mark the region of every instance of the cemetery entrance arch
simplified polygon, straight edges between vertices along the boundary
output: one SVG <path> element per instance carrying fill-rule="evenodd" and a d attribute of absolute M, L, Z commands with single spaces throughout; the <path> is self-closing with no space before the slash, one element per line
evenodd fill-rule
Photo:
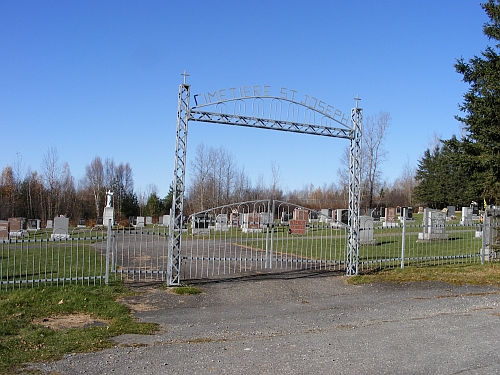
<path fill-rule="evenodd" d="M 269 86 L 248 86 L 227 88 L 193 96 L 194 106 L 191 102 L 191 87 L 186 82 L 187 73 L 183 73 L 184 81 L 179 87 L 176 134 L 176 148 L 175 152 L 173 202 L 170 216 L 167 279 L 168 285 L 179 285 L 181 276 L 181 249 L 183 221 L 188 123 L 194 121 L 233 125 L 346 139 L 350 140 L 348 246 L 346 257 L 346 275 L 354 275 L 358 273 L 359 253 L 359 221 L 361 166 L 361 141 L 362 109 L 358 107 L 358 98 L 349 118 L 336 108 L 314 97 L 307 95 L 300 95 L 297 91 L 282 87 L 276 90 Z"/>

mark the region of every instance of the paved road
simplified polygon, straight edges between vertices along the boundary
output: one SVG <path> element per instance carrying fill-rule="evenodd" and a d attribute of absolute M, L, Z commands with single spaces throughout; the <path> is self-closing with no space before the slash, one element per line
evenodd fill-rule
<path fill-rule="evenodd" d="M 438 283 L 423 283 L 402 285 L 384 284 L 357 286 L 345 285 L 345 277 L 328 273 L 291 273 L 279 276 L 266 275 L 198 284 L 204 293 L 196 296 L 178 296 L 152 286 L 142 286 L 143 294 L 127 300 L 139 320 L 161 324 L 162 331 L 152 336 L 126 335 L 117 337 L 115 348 L 96 353 L 71 355 L 56 363 L 39 365 L 42 374 L 211 374 L 378 374 L 500 374 L 500 289 L 493 287 L 455 286 Z"/>

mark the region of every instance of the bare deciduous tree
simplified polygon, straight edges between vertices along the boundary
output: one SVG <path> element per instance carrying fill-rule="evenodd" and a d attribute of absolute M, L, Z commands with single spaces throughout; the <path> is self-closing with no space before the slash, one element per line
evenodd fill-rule
<path fill-rule="evenodd" d="M 42 176 L 46 193 L 45 196 L 45 200 L 47 217 L 43 219 L 53 218 L 56 214 L 60 214 L 59 210 L 60 208 L 60 201 L 61 183 L 62 166 L 59 160 L 58 150 L 54 147 L 50 147 L 42 159 Z"/>
<path fill-rule="evenodd" d="M 89 165 L 86 166 L 85 170 L 85 174 L 82 180 L 82 186 L 92 192 L 95 210 L 96 217 L 99 217 L 101 214 L 101 199 L 103 199 L 105 179 L 104 170 L 104 166 L 100 157 L 96 156 Z"/>
<path fill-rule="evenodd" d="M 373 200 L 375 191 L 380 186 L 381 176 L 380 164 L 386 160 L 387 154 L 383 147 L 383 143 L 385 139 L 386 131 L 390 124 L 391 118 L 389 113 L 381 111 L 377 116 L 368 116 L 363 127 L 363 147 L 362 151 L 364 175 L 367 184 L 368 196 L 368 207 L 373 207 Z"/>
<path fill-rule="evenodd" d="M 387 129 L 390 124 L 391 118 L 388 112 L 381 111 L 376 115 L 367 117 L 363 124 L 361 153 L 362 173 L 362 186 L 361 199 L 364 200 L 366 196 L 368 207 L 373 207 L 374 195 L 381 186 L 381 171 L 380 166 L 386 159 L 387 153 L 383 146 Z M 350 152 L 349 146 L 346 146 L 341 156 L 340 167 L 337 172 L 344 190 L 348 192 Z"/>

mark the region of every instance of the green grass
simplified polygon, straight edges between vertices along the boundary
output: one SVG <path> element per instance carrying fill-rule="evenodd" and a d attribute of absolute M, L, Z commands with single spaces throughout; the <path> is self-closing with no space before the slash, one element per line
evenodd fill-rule
<path fill-rule="evenodd" d="M 470 262 L 473 257 L 475 261 L 479 261 L 479 255 L 482 245 L 482 238 L 475 238 L 475 227 L 465 227 L 447 223 L 446 232 L 448 236 L 447 240 L 420 241 L 417 235 L 423 231 L 421 226 L 414 224 L 406 226 L 405 243 L 405 258 L 407 263 L 420 264 L 431 262 L 439 263 L 444 260 L 452 262 L 461 261 Z M 290 235 L 278 232 L 273 241 L 273 253 L 278 254 L 286 254 L 318 260 L 342 260 L 347 247 L 347 231 L 320 227 L 309 229 L 306 235 Z M 378 267 L 379 262 L 384 261 L 387 266 L 394 266 L 397 262 L 393 264 L 386 260 L 401 258 L 403 243 L 401 227 L 390 228 L 374 227 L 374 234 L 375 244 L 362 244 L 359 249 L 359 261 Z M 252 249 L 259 249 L 263 251 L 266 249 L 266 237 L 262 235 L 253 239 L 247 238 L 240 238 L 235 242 Z M 270 245 L 267 241 L 267 249 L 270 250 Z"/>
<path fill-rule="evenodd" d="M 365 284 L 383 282 L 399 283 L 436 281 L 459 285 L 487 285 L 500 286 L 500 263 L 496 262 L 489 262 L 484 265 L 478 264 L 473 264 L 447 265 L 427 267 L 411 267 L 376 270 L 371 271 L 347 278 L 347 284 Z"/>
<path fill-rule="evenodd" d="M 64 279 L 73 280 L 86 278 L 87 282 L 92 282 L 105 274 L 105 255 L 97 251 L 86 241 L 49 241 L 45 242 L 28 243 L 22 242 L 9 244 L 0 248 L 0 276 L 2 282 L 13 282 L 17 284 L 25 282 L 27 286 L 30 280 L 52 280 L 48 283 L 60 282 Z M 4 284 L 0 289 L 10 288 L 9 284 Z"/>
<path fill-rule="evenodd" d="M 198 288 L 190 286 L 181 286 L 179 287 L 174 287 L 171 289 L 174 294 L 183 295 L 192 295 L 201 294 L 201 290 L 198 289 Z"/>
<path fill-rule="evenodd" d="M 157 329 L 157 325 L 150 323 L 137 323 L 131 316 L 129 309 L 115 300 L 133 293 L 119 284 L 107 286 L 85 286 L 69 285 L 63 288 L 59 287 L 48 287 L 44 289 L 21 289 L 0 293 L 0 374 L 9 374 L 20 368 L 23 363 L 34 362 L 42 360 L 57 360 L 67 353 L 88 352 L 100 350 L 114 346 L 111 337 L 126 333 L 145 334 L 151 334 Z M 73 314 L 84 314 L 105 320 L 105 325 L 86 328 L 50 329 L 34 322 L 50 317 L 67 316 Z"/>

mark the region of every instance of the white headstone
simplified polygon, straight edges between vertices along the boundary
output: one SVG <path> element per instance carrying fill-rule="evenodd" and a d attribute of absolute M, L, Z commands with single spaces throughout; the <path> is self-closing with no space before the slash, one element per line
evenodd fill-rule
<path fill-rule="evenodd" d="M 216 216 L 215 230 L 222 231 L 227 231 L 229 230 L 228 221 L 228 215 L 226 214 L 220 214 Z"/>
<path fill-rule="evenodd" d="M 260 226 L 263 228 L 265 228 L 268 224 L 272 223 L 272 221 L 271 214 L 267 212 L 261 212 L 263 213 L 259 213 Z"/>
<path fill-rule="evenodd" d="M 167 227 L 171 226 L 170 225 L 170 215 L 163 215 L 162 218 L 162 224 Z"/>
<path fill-rule="evenodd" d="M 320 214 L 319 220 L 320 222 L 331 223 L 332 221 L 332 209 L 321 209 Z"/>
<path fill-rule="evenodd" d="M 58 217 L 54 218 L 54 224 L 53 233 L 50 238 L 57 239 L 66 239 L 70 238 L 69 231 L 69 218 L 63 217 Z"/>
<path fill-rule="evenodd" d="M 138 216 L 136 220 L 136 225 L 134 226 L 139 227 L 144 227 L 145 225 L 145 217 L 139 216 Z"/>
<path fill-rule="evenodd" d="M 103 216 L 103 226 L 107 227 L 109 223 L 109 220 L 111 220 L 111 225 L 113 225 L 114 221 L 114 207 L 108 206 L 107 205 L 104 209 Z"/>
<path fill-rule="evenodd" d="M 460 220 L 460 225 L 465 226 L 469 226 L 473 225 L 472 210 L 472 208 L 470 207 L 462 207 L 462 216 Z"/>
<path fill-rule="evenodd" d="M 359 235 L 360 245 L 372 245 L 376 243 L 376 241 L 374 238 L 374 221 L 372 217 L 370 216 L 360 216 L 360 224 L 359 231 L 360 229 Z"/>
<path fill-rule="evenodd" d="M 446 233 L 446 213 L 441 211 L 426 208 L 424 211 L 423 226 L 423 233 L 419 233 L 419 240 L 447 240 L 448 236 Z"/>

